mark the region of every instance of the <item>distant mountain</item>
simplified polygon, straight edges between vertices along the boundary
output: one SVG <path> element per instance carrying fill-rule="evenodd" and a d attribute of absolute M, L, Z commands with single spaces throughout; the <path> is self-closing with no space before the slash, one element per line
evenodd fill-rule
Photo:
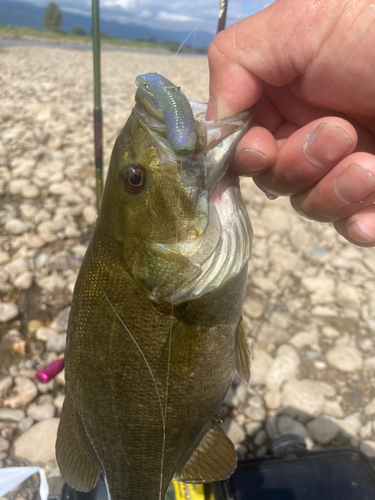
<path fill-rule="evenodd" d="M 149 28 L 148 27 L 134 24 L 122 24 L 115 22 L 101 19 L 101 31 L 106 33 L 109 37 L 118 37 L 123 39 L 132 40 L 139 38 L 149 39 L 152 38 L 160 42 L 168 41 L 173 42 L 182 43 L 188 34 L 188 32 L 182 31 L 168 31 Z M 10 0 L 0 0 L 0 23 L 12 25 L 29 26 L 43 29 L 43 19 L 45 8 L 26 2 L 21 2 Z M 91 30 L 91 19 L 90 17 L 65 11 L 61 9 L 63 15 L 62 30 L 67 31 L 76 26 L 80 26 L 89 34 Z M 198 48 L 207 48 L 213 39 L 213 35 L 207 32 L 197 31 L 190 38 L 187 43 Z"/>

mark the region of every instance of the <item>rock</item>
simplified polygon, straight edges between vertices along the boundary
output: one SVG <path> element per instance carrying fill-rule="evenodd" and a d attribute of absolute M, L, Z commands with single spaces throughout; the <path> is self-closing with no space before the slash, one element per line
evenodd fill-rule
<path fill-rule="evenodd" d="M 58 331 L 54 329 L 49 327 L 45 327 L 41 326 L 36 331 L 35 336 L 37 339 L 45 342 L 51 339 L 56 336 L 57 332 Z"/>
<path fill-rule="evenodd" d="M 260 276 L 258 277 L 252 277 L 252 281 L 254 285 L 254 286 L 267 293 L 269 293 L 273 292 L 277 290 L 277 285 L 272 281 L 266 278 Z"/>
<path fill-rule="evenodd" d="M 18 430 L 19 434 L 23 433 L 24 432 L 34 424 L 34 420 L 29 415 L 21 420 L 20 421 L 18 425 Z"/>
<path fill-rule="evenodd" d="M 19 408 L 29 403 L 36 397 L 38 392 L 35 383 L 26 377 L 17 376 L 15 380 L 16 385 L 14 390 L 16 394 L 5 399 L 3 403 L 4 407 Z"/>
<path fill-rule="evenodd" d="M 79 267 L 78 263 L 70 253 L 66 251 L 57 252 L 54 256 L 52 256 L 48 262 L 47 267 L 50 271 L 56 270 L 57 271 L 65 271 L 69 269 L 73 269 L 75 270 Z"/>
<path fill-rule="evenodd" d="M 283 357 L 287 357 L 294 360 L 297 365 L 301 364 L 300 363 L 300 358 L 297 350 L 293 347 L 288 344 L 283 344 L 278 347 L 276 355 L 278 358 Z"/>
<path fill-rule="evenodd" d="M 267 438 L 267 432 L 263 429 L 262 429 L 258 431 L 253 440 L 253 444 L 257 446 L 261 446 L 266 442 Z"/>
<path fill-rule="evenodd" d="M 2 397 L 8 393 L 12 386 L 13 385 L 13 381 L 11 376 L 6 376 L 0 380 L 0 397 Z"/>
<path fill-rule="evenodd" d="M 304 438 L 310 438 L 310 435 L 305 426 L 299 422 L 287 415 L 282 415 L 277 418 L 276 423 L 276 428 L 279 435 L 291 434 L 295 434 L 300 436 Z"/>
<path fill-rule="evenodd" d="M 371 421 L 368 421 L 360 430 L 360 438 L 363 439 L 370 439 L 372 435 L 373 427 L 373 425 Z"/>
<path fill-rule="evenodd" d="M 361 422 L 359 414 L 355 413 L 346 417 L 342 419 L 335 419 L 335 421 L 339 426 L 343 435 L 348 437 L 357 436 L 360 430 L 361 426 Z"/>
<path fill-rule="evenodd" d="M 33 274 L 30 272 L 26 272 L 18 276 L 14 281 L 14 285 L 18 288 L 23 290 L 27 290 L 31 287 L 33 280 Z"/>
<path fill-rule="evenodd" d="M 249 395 L 249 390 L 248 386 L 243 383 L 239 384 L 241 385 L 238 385 L 233 395 L 232 401 L 232 405 L 237 408 L 244 403 L 247 399 Z"/>
<path fill-rule="evenodd" d="M 61 394 L 59 394 L 53 401 L 53 403 L 55 406 L 57 410 L 58 415 L 60 415 L 62 410 L 62 407 L 64 402 L 65 396 Z"/>
<path fill-rule="evenodd" d="M 57 274 L 55 275 L 46 276 L 42 278 L 41 278 L 37 281 L 39 286 L 44 289 L 51 293 L 57 293 L 65 288 L 67 283 L 65 279 L 61 276 Z"/>
<path fill-rule="evenodd" d="M 301 280 L 302 286 L 310 293 L 316 293 L 321 290 L 324 290 L 332 294 L 333 294 L 335 287 L 335 282 L 333 279 L 325 277 L 306 277 Z"/>
<path fill-rule="evenodd" d="M 281 248 L 276 247 L 271 249 L 269 257 L 272 268 L 278 272 L 283 273 L 288 273 L 294 271 L 298 266 L 299 262 L 299 258 L 297 254 Z"/>
<path fill-rule="evenodd" d="M 0 421 L 6 420 L 10 420 L 15 422 L 19 422 L 21 420 L 25 417 L 25 412 L 21 409 L 0 408 Z"/>
<path fill-rule="evenodd" d="M 51 461 L 55 460 L 55 445 L 59 418 L 51 418 L 39 422 L 31 427 L 22 434 L 14 441 L 11 453 L 14 458 L 18 460 L 23 460 L 30 463 L 44 465 Z"/>
<path fill-rule="evenodd" d="M 375 356 L 371 357 L 370 357 L 366 359 L 365 360 L 364 365 L 364 369 L 367 370 L 371 371 L 375 371 Z"/>
<path fill-rule="evenodd" d="M 233 403 L 234 391 L 232 385 L 229 388 L 223 401 L 223 404 L 227 406 L 233 407 L 235 406 Z"/>
<path fill-rule="evenodd" d="M 326 397 L 334 397 L 336 394 L 336 390 L 334 386 L 326 382 L 322 381 L 313 381 L 313 382 L 318 388 L 321 393 Z"/>
<path fill-rule="evenodd" d="M 323 395 L 314 383 L 308 380 L 300 381 L 296 380 L 285 382 L 282 392 L 282 405 L 284 409 L 287 409 L 288 414 L 294 417 L 306 418 L 319 417 L 324 407 L 325 399 Z"/>
<path fill-rule="evenodd" d="M 332 349 L 328 351 L 326 357 L 329 364 L 334 367 L 341 371 L 346 372 L 352 372 L 361 369 L 363 364 L 362 357 L 361 353 L 356 348 L 348 346 L 337 346 Z"/>
<path fill-rule="evenodd" d="M 268 322 L 263 322 L 261 326 L 260 332 L 258 336 L 258 341 L 263 341 L 277 345 L 283 344 L 289 340 L 291 334 L 288 327 L 282 327 L 281 325 L 266 323 Z"/>
<path fill-rule="evenodd" d="M 7 322 L 13 319 L 18 316 L 19 312 L 19 308 L 16 304 L 1 302 L 0 300 L 0 322 Z"/>
<path fill-rule="evenodd" d="M 373 398 L 366 406 L 364 410 L 365 414 L 369 416 L 374 415 L 375 413 L 375 398 Z"/>
<path fill-rule="evenodd" d="M 317 441 L 322 444 L 326 444 L 332 441 L 338 434 L 340 430 L 339 426 L 333 420 L 323 417 L 319 417 L 307 423 L 307 428 L 313 438 Z"/>
<path fill-rule="evenodd" d="M 245 423 L 245 428 L 247 436 L 252 437 L 261 429 L 262 425 L 262 423 L 260 422 L 250 422 L 246 424 Z"/>
<path fill-rule="evenodd" d="M 359 309 L 360 305 L 360 300 L 356 289 L 344 283 L 340 283 L 337 288 L 337 300 L 338 304 L 345 308 Z"/>
<path fill-rule="evenodd" d="M 244 415 L 253 421 L 262 421 L 264 420 L 266 416 L 266 412 L 264 408 L 262 407 L 256 407 L 249 405 L 251 406 L 247 406 L 244 410 Z"/>
<path fill-rule="evenodd" d="M 302 349 L 306 347 L 315 348 L 319 345 L 318 336 L 316 332 L 298 332 L 289 340 L 290 344 L 291 344 L 298 349 Z"/>
<path fill-rule="evenodd" d="M 86 206 L 83 211 L 83 216 L 85 220 L 88 224 L 92 225 L 95 223 L 97 216 L 97 212 L 95 207 L 93 206 Z"/>
<path fill-rule="evenodd" d="M 5 270 L 11 275 L 12 279 L 28 271 L 29 271 L 29 264 L 27 260 L 25 259 L 19 258 L 21 259 L 16 259 L 12 261 L 5 266 Z"/>
<path fill-rule="evenodd" d="M 265 379 L 265 384 L 269 391 L 273 391 L 275 392 L 279 390 L 284 382 L 293 378 L 296 376 L 298 365 L 294 358 L 284 356 L 280 356 L 273 360 Z"/>
<path fill-rule="evenodd" d="M 360 450 L 369 457 L 375 457 L 375 441 L 365 440 L 360 445 Z"/>
<path fill-rule="evenodd" d="M 32 199 L 37 198 L 40 194 L 39 188 L 34 185 L 23 186 L 21 193 L 24 198 L 28 199 Z"/>
<path fill-rule="evenodd" d="M 65 386 L 65 369 L 63 369 L 60 373 L 56 375 L 55 379 L 54 379 L 56 383 L 62 386 Z"/>
<path fill-rule="evenodd" d="M 66 333 L 59 333 L 53 337 L 48 340 L 46 346 L 47 350 L 59 353 L 61 353 L 65 351 L 66 343 L 66 337 L 67 337 Z"/>
<path fill-rule="evenodd" d="M 255 293 L 250 293 L 245 299 L 243 309 L 243 313 L 250 318 L 256 319 L 261 317 L 265 309 L 265 302 L 263 298 Z"/>
<path fill-rule="evenodd" d="M 12 218 L 14 219 L 10 219 L 6 222 L 5 227 L 6 231 L 7 231 L 12 234 L 17 235 L 24 233 L 26 230 L 26 226 L 24 222 L 20 219 L 16 218 Z"/>
<path fill-rule="evenodd" d="M 288 215 L 286 211 L 277 207 L 266 207 L 261 211 L 260 219 L 269 234 L 278 233 L 283 233 L 289 231 L 289 220 Z"/>
<path fill-rule="evenodd" d="M 265 383 L 266 376 L 271 365 L 273 361 L 273 358 L 263 350 L 255 349 L 253 351 L 253 357 L 251 367 L 251 377 L 252 377 L 251 381 L 252 385 L 263 384 Z"/>
<path fill-rule="evenodd" d="M 264 398 L 265 403 L 268 409 L 273 410 L 278 408 L 281 404 L 281 393 L 279 392 L 267 392 Z"/>
<path fill-rule="evenodd" d="M 10 445 L 8 440 L 0 436 L 0 452 L 3 452 L 8 450 Z"/>
<path fill-rule="evenodd" d="M 323 263 L 327 261 L 330 257 L 330 253 L 325 249 L 317 245 L 315 245 L 311 247 L 305 252 L 305 257 L 306 255 L 307 259 L 315 263 Z"/>
<path fill-rule="evenodd" d="M 8 253 L 4 251 L 0 251 L 0 265 L 4 264 L 10 261 L 10 257 Z"/>
<path fill-rule="evenodd" d="M 241 427 L 238 423 L 233 420 L 232 420 L 228 429 L 227 433 L 226 433 L 228 437 L 232 442 L 235 445 L 240 443 L 245 440 L 246 436 L 246 433 L 242 426 Z"/>
<path fill-rule="evenodd" d="M 27 410 L 27 415 L 31 417 L 36 421 L 40 421 L 46 419 L 53 418 L 55 415 L 56 408 L 55 407 L 52 403 L 44 403 L 46 404 L 31 405 Z"/>
<path fill-rule="evenodd" d="M 337 330 L 333 328 L 328 326 L 324 326 L 322 329 L 322 333 L 324 337 L 332 339 L 340 336 L 340 334 Z"/>
<path fill-rule="evenodd" d="M 60 332 L 64 332 L 67 331 L 69 316 L 71 307 L 67 307 L 61 311 L 58 315 L 52 322 L 50 326 L 52 328 Z"/>

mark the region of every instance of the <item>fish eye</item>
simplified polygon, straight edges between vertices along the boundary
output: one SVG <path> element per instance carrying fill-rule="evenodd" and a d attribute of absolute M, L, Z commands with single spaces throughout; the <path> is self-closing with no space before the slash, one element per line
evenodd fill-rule
<path fill-rule="evenodd" d="M 136 194 L 141 192 L 146 184 L 147 174 L 145 169 L 141 166 L 137 164 L 131 164 L 133 165 L 128 165 L 123 169 L 122 174 L 122 182 L 124 187 L 126 191 L 132 194 Z"/>

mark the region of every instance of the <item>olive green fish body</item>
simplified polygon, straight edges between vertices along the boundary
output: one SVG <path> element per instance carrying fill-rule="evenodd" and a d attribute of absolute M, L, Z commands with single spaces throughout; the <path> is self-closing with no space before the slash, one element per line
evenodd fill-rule
<path fill-rule="evenodd" d="M 237 178 L 225 173 L 228 157 L 247 127 L 249 115 L 219 126 L 221 137 L 214 129 L 210 140 L 209 124 L 206 149 L 183 162 L 173 153 L 158 120 L 151 118 L 139 102 L 115 143 L 97 223 L 76 283 L 68 330 L 66 353 L 66 395 L 57 440 L 57 458 L 62 473 L 70 485 L 85 492 L 93 488 L 102 469 L 112 500 L 162 500 L 173 476 L 187 482 L 205 482 L 225 478 L 233 471 L 236 461 L 234 448 L 214 418 L 237 368 L 244 378 L 249 379 L 249 354 L 241 322 L 241 315 L 250 247 L 251 227 L 240 197 Z"/>

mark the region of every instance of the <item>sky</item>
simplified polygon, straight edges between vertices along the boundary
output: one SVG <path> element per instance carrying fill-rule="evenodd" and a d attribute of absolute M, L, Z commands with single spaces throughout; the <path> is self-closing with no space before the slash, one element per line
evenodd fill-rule
<path fill-rule="evenodd" d="M 200 31 L 216 32 L 217 22 L 220 0 L 100 0 L 101 18 L 122 23 L 134 23 L 165 30 L 186 31 L 196 29 Z M 232 24 L 260 10 L 270 4 L 274 0 L 229 0 L 227 16 L 227 26 Z M 68 11 L 84 15 L 91 16 L 91 0 L 53 0 L 58 4 L 62 11 Z M 51 0 L 25 0 L 31 3 L 45 7 Z"/>

